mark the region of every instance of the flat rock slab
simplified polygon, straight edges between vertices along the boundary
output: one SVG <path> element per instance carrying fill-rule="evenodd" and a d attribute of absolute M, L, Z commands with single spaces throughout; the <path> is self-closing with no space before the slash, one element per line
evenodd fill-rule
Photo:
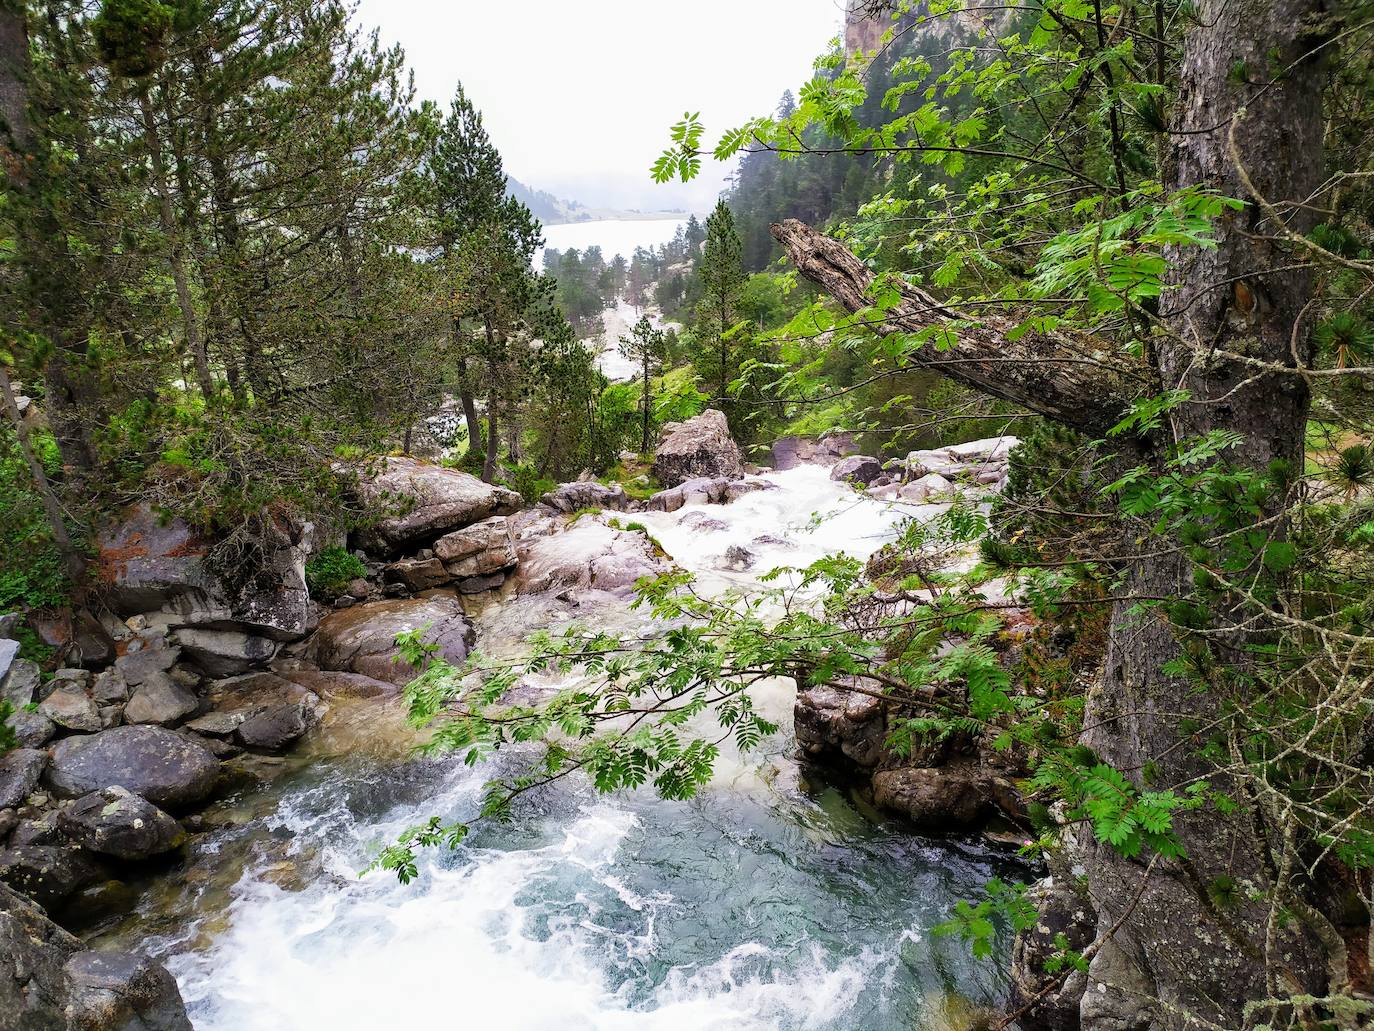
<path fill-rule="evenodd" d="M 220 772 L 218 759 L 205 747 L 185 736 L 164 728 L 144 725 L 118 727 L 89 736 L 66 738 L 54 746 L 46 780 L 60 797 L 72 798 L 119 785 L 161 808 L 173 811 L 183 810 L 205 799 L 215 787 Z"/>

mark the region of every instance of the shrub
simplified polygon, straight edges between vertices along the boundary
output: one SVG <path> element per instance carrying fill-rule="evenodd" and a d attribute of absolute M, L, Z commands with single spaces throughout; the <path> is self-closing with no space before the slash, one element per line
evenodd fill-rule
<path fill-rule="evenodd" d="M 306 580 L 311 596 L 317 598 L 329 598 L 341 594 L 352 580 L 366 576 L 367 570 L 361 561 L 345 548 L 337 546 L 325 549 L 308 561 L 305 570 Z"/>

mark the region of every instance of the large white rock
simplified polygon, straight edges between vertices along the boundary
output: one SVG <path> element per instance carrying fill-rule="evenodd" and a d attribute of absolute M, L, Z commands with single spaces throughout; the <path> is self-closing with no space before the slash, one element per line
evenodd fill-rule
<path fill-rule="evenodd" d="M 605 591 L 625 591 L 642 577 L 659 575 L 669 568 L 668 563 L 647 536 L 639 532 L 618 530 L 594 519 L 585 517 L 564 532 L 534 540 L 522 551 L 517 578 L 519 594 L 531 594 L 568 588 L 587 588 Z"/>
<path fill-rule="evenodd" d="M 732 439 L 726 417 L 718 410 L 708 409 L 699 415 L 682 423 L 670 423 L 665 426 L 655 455 L 654 472 L 658 481 L 668 487 L 674 487 L 690 479 L 703 477 L 737 479 L 743 476 L 742 457 L 739 447 Z"/>

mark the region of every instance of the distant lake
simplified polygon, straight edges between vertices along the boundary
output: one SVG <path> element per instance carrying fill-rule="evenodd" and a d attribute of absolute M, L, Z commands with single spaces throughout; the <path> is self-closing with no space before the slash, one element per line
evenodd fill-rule
<path fill-rule="evenodd" d="M 629 220 L 600 220 L 545 226 L 546 247 L 561 251 L 572 249 L 583 250 L 591 246 L 600 246 L 606 261 L 621 253 L 628 262 L 636 247 L 657 247 L 671 241 L 678 229 L 686 223 L 686 218 L 646 219 Z M 542 250 L 535 258 L 535 268 L 542 268 Z"/>

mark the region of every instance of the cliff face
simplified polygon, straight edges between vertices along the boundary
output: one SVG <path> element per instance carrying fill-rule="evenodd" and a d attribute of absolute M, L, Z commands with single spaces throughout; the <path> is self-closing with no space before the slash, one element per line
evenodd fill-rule
<path fill-rule="evenodd" d="M 868 53 L 877 48 L 882 33 L 892 24 L 891 12 L 884 0 L 847 0 L 845 21 L 845 53 L 852 55 L 857 52 Z"/>

